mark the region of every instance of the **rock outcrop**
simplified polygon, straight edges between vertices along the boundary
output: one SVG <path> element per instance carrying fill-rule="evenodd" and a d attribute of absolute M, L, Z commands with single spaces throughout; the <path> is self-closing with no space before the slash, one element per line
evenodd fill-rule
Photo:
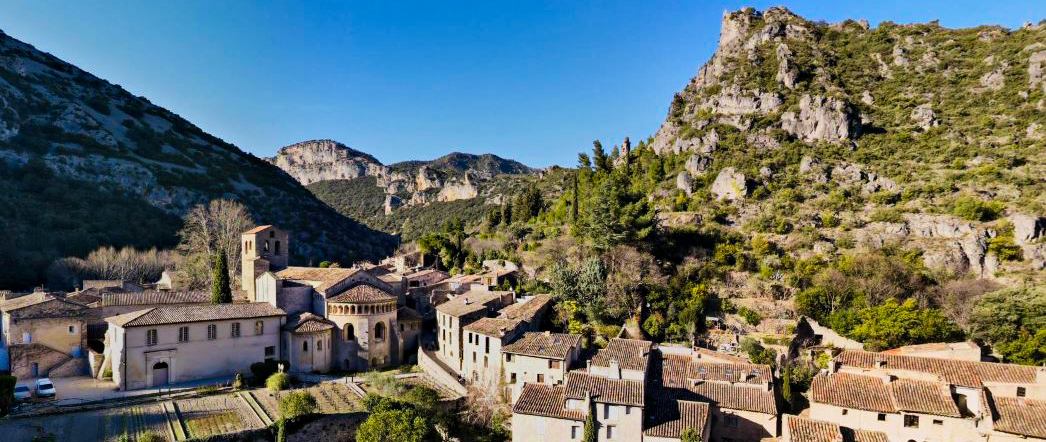
<path fill-rule="evenodd" d="M 734 169 L 729 167 L 721 170 L 714 181 L 711 188 L 711 192 L 717 199 L 722 200 L 734 201 L 744 199 L 747 195 L 748 191 L 746 177 Z"/>
<path fill-rule="evenodd" d="M 817 96 L 805 95 L 799 101 L 799 112 L 786 112 L 781 115 L 781 122 L 782 128 L 803 141 L 837 143 L 848 140 L 856 132 L 856 123 L 859 119 L 853 109 L 842 100 Z"/>
<path fill-rule="evenodd" d="M 271 161 L 301 183 L 305 185 L 320 181 L 339 179 L 353 179 L 365 176 L 376 176 L 386 173 L 385 167 L 373 157 L 362 152 L 357 151 L 333 140 L 311 140 L 294 144 L 281 148 Z"/>

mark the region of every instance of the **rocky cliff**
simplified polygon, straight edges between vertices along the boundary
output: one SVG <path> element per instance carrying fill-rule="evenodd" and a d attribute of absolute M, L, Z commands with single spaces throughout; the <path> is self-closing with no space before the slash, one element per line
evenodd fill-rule
<path fill-rule="evenodd" d="M 919 250 L 926 265 L 933 269 L 988 278 L 1006 275 L 1019 279 L 1044 279 L 1046 248 L 1040 232 L 1046 217 L 1046 82 L 1046 25 L 1041 23 L 1013 29 L 991 26 L 963 29 L 947 29 L 936 23 L 904 25 L 849 20 L 835 24 L 809 21 L 779 7 L 760 12 L 750 8 L 724 14 L 717 51 L 673 100 L 664 124 L 645 145 L 664 157 L 678 158 L 673 189 L 693 201 L 692 210 L 721 219 L 734 228 L 773 235 L 781 243 L 794 245 L 799 253 L 829 253 L 843 247 L 898 245 Z M 678 200 L 665 210 L 680 210 Z"/>
<path fill-rule="evenodd" d="M 521 163 L 489 154 L 478 155 L 455 152 L 430 161 L 410 161 L 386 165 L 371 156 L 332 140 L 314 140 L 298 143 L 282 148 L 269 161 L 282 169 L 303 184 L 315 190 L 319 189 L 318 195 L 334 207 L 346 210 L 353 216 L 371 220 L 389 215 L 401 207 L 420 207 L 435 203 L 458 201 L 490 196 L 496 178 L 505 175 L 529 175 L 534 171 Z M 372 176 L 374 189 L 362 187 L 356 183 L 320 183 L 330 181 L 347 181 L 356 180 Z M 344 191 L 358 195 L 360 200 L 355 204 L 340 204 L 335 201 L 345 201 L 345 196 L 337 194 Z M 380 213 L 376 213 L 370 200 L 380 199 Z"/>
<path fill-rule="evenodd" d="M 41 282 L 48 264 L 55 258 L 72 255 L 81 256 L 101 245 L 149 247 L 174 245 L 181 215 L 193 206 L 215 198 L 230 198 L 245 202 L 257 222 L 277 224 L 292 231 L 298 260 L 336 259 L 345 262 L 364 257 L 378 257 L 396 245 L 393 238 L 371 230 L 329 208 L 298 183 L 277 168 L 204 131 L 175 114 L 121 88 L 0 32 L 0 188 L 0 207 L 5 208 L 0 224 L 5 240 L 0 242 L 0 288 L 21 288 Z"/>

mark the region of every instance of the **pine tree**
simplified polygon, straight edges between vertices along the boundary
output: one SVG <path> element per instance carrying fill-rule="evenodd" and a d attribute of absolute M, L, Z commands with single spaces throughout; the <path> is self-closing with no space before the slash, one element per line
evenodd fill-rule
<path fill-rule="evenodd" d="M 212 277 L 212 304 L 228 303 L 232 303 L 232 297 L 228 266 L 224 253 L 218 251 L 214 257 Z"/>
<path fill-rule="evenodd" d="M 598 139 L 593 142 L 593 159 L 596 169 L 604 171 L 610 171 L 611 168 L 609 159 L 605 152 L 601 143 Z"/>

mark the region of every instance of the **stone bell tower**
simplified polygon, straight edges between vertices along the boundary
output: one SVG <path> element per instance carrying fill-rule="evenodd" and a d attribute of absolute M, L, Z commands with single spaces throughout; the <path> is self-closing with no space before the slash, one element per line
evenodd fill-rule
<path fill-rule="evenodd" d="M 268 271 L 277 271 L 288 267 L 289 247 L 289 233 L 270 225 L 263 225 L 250 230 L 241 235 L 241 286 L 249 299 L 254 302 L 256 293 L 255 286 L 255 278 Z"/>

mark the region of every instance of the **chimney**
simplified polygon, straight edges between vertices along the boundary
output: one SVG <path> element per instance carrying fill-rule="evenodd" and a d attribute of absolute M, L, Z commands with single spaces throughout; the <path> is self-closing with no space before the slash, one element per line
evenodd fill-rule
<path fill-rule="evenodd" d="M 828 363 L 828 372 L 829 374 L 837 372 L 839 368 L 839 364 L 838 363 L 835 359 L 831 359 Z"/>

